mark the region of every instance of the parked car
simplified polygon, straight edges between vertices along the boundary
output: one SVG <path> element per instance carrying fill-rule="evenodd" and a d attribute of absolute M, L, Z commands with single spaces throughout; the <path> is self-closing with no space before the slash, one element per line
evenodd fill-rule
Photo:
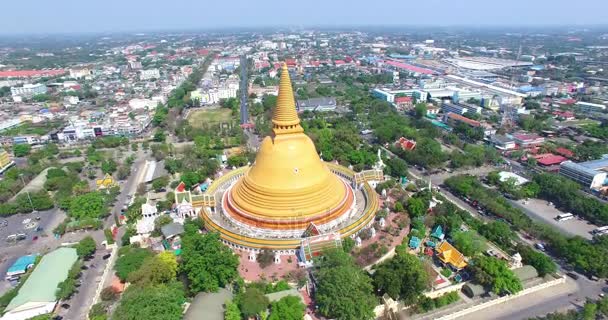
<path fill-rule="evenodd" d="M 575 280 L 578 280 L 579 278 L 579 277 L 576 273 L 572 272 L 569 272 L 565 274 Z"/>
<path fill-rule="evenodd" d="M 544 245 L 541 243 L 537 243 L 533 246 L 539 250 L 544 251 L 546 250 Z"/>
<path fill-rule="evenodd" d="M 62 304 L 61 307 L 65 309 L 69 309 L 70 307 L 70 305 L 66 303 Z"/>
<path fill-rule="evenodd" d="M 105 255 L 101 258 L 104 260 L 108 260 L 106 259 L 110 258 L 111 254 L 109 253 Z"/>

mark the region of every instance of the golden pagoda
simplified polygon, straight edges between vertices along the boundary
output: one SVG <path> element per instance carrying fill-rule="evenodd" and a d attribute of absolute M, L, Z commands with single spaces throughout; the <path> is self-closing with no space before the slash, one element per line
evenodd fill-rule
<path fill-rule="evenodd" d="M 351 209 L 354 199 L 353 189 L 346 182 L 335 175 L 320 158 L 311 139 L 305 134 L 296 111 L 294 96 L 287 66 L 283 64 L 281 74 L 277 104 L 273 112 L 272 123 L 273 123 L 272 134 L 264 139 L 259 150 L 254 164 L 232 187 L 223 198 L 223 207 L 226 213 L 236 220 L 246 225 L 263 229 L 284 230 L 304 229 L 312 223 L 323 225 L 344 215 Z"/>

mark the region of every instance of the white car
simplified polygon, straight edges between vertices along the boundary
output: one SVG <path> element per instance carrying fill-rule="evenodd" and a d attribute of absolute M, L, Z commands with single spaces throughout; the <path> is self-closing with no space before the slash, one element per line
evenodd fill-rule
<path fill-rule="evenodd" d="M 25 225 L 30 223 L 31 221 L 31 219 L 29 218 L 25 219 L 22 221 L 22 225 L 23 224 Z"/>

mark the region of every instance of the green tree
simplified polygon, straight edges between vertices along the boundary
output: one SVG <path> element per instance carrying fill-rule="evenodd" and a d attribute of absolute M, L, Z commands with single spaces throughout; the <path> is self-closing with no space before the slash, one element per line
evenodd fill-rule
<path fill-rule="evenodd" d="M 486 250 L 487 247 L 485 241 L 473 231 L 457 231 L 452 233 L 452 237 L 454 244 L 454 246 L 466 256 L 473 256 Z"/>
<path fill-rule="evenodd" d="M 419 119 L 424 118 L 422 117 L 426 116 L 427 110 L 426 103 L 418 103 L 417 105 L 416 103 L 415 109 L 414 107 L 416 117 Z"/>
<path fill-rule="evenodd" d="M 241 320 L 241 312 L 237 304 L 231 301 L 227 301 L 225 304 L 225 309 L 224 320 Z"/>
<path fill-rule="evenodd" d="M 506 262 L 493 257 L 481 256 L 477 256 L 471 265 L 471 268 L 475 281 L 482 285 L 489 287 L 495 294 L 505 294 L 503 293 L 515 294 L 523 289 L 521 282 L 508 267 Z"/>
<path fill-rule="evenodd" d="M 173 282 L 168 284 L 155 285 L 142 288 L 138 286 L 131 286 L 125 291 L 119 304 L 112 316 L 112 320 L 136 320 L 140 319 L 153 320 L 181 320 L 183 317 L 183 310 L 182 306 L 185 301 L 184 292 L 180 283 Z"/>
<path fill-rule="evenodd" d="M 74 197 L 70 202 L 68 213 L 69 216 L 77 219 L 92 218 L 99 218 L 103 216 L 107 213 L 107 208 L 105 204 L 105 200 L 102 194 L 98 192 L 91 192 L 86 194 Z"/>
<path fill-rule="evenodd" d="M 117 164 L 113 159 L 109 159 L 107 160 L 102 162 L 101 167 L 102 172 L 105 174 L 111 174 L 117 170 Z"/>
<path fill-rule="evenodd" d="M 209 291 L 217 291 L 220 287 L 224 287 L 236 278 L 238 274 L 237 269 L 239 262 L 238 256 L 233 253 L 228 247 L 221 243 L 219 234 L 215 233 L 209 233 L 202 235 L 196 232 L 186 232 L 183 238 L 182 247 L 182 263 L 181 268 L 187 276 L 190 282 L 190 289 L 192 292 Z"/>
<path fill-rule="evenodd" d="M 305 305 L 302 303 L 300 298 L 295 296 L 286 296 L 277 301 L 273 302 L 271 305 L 271 311 L 268 320 L 300 320 L 304 318 Z"/>
<path fill-rule="evenodd" d="M 18 144 L 13 146 L 13 152 L 15 157 L 23 157 L 27 156 L 30 152 L 31 150 L 31 146 L 28 144 Z"/>
<path fill-rule="evenodd" d="M 478 231 L 483 236 L 502 247 L 509 247 L 512 245 L 512 241 L 515 237 L 515 233 L 511 229 L 507 223 L 500 221 L 494 221 L 489 223 L 488 223 L 481 226 Z"/>
<path fill-rule="evenodd" d="M 370 277 L 358 267 L 354 263 L 351 256 L 341 250 L 330 250 L 325 252 L 321 260 L 317 263 L 317 269 L 315 272 L 318 283 L 316 294 L 316 302 L 322 315 L 333 318 L 349 320 L 364 319 L 369 319 L 373 317 L 373 309 L 378 303 L 377 299 L 373 294 L 373 288 Z"/>
<path fill-rule="evenodd" d="M 87 257 L 91 256 L 96 250 L 96 243 L 94 239 L 90 236 L 88 236 L 84 238 L 76 245 L 77 254 L 80 258 Z"/>
<path fill-rule="evenodd" d="M 266 310 L 269 304 L 268 298 L 260 291 L 256 288 L 248 288 L 245 292 L 238 297 L 238 304 L 240 309 L 243 316 L 247 318 L 253 317 L 260 314 L 262 311 Z"/>
<path fill-rule="evenodd" d="M 123 281 L 127 281 L 129 275 L 137 271 L 143 265 L 145 261 L 153 255 L 149 250 L 141 248 L 130 248 L 127 252 L 120 256 L 118 258 L 115 265 L 116 275 Z"/>
<path fill-rule="evenodd" d="M 421 261 L 414 255 L 403 253 L 399 253 L 389 260 L 379 265 L 376 269 L 373 276 L 375 287 L 381 292 L 386 293 L 394 299 L 402 300 L 407 304 L 412 304 L 416 302 L 424 290 L 428 289 L 428 276 Z"/>
<path fill-rule="evenodd" d="M 153 140 L 153 141 L 158 142 L 165 142 L 166 138 L 164 131 L 158 130 L 154 133 Z"/>
<path fill-rule="evenodd" d="M 557 271 L 557 267 L 555 263 L 551 258 L 544 254 L 533 249 L 526 245 L 518 244 L 516 250 L 521 254 L 522 260 L 524 264 L 533 266 L 538 272 L 540 276 L 553 273 Z"/>
<path fill-rule="evenodd" d="M 412 218 L 424 216 L 427 210 L 426 204 L 424 200 L 421 198 L 417 197 L 413 197 L 408 199 L 407 205 L 407 209 L 409 213 Z"/>
<path fill-rule="evenodd" d="M 164 251 L 153 257 L 146 258 L 140 268 L 128 275 L 128 282 L 138 284 L 145 286 L 171 282 L 171 281 L 175 280 L 178 264 L 174 254 L 168 251 Z"/>
<path fill-rule="evenodd" d="M 169 182 L 169 178 L 167 176 L 163 176 L 156 179 L 152 182 L 152 187 L 156 192 L 160 192 L 162 189 L 166 187 Z"/>

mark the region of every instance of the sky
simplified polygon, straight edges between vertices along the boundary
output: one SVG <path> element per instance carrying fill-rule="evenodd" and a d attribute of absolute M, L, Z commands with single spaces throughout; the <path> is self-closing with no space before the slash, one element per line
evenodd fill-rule
<path fill-rule="evenodd" d="M 468 26 L 579 25 L 608 25 L 608 0 L 391 0 L 234 0 L 4 0 L 1 7 L 3 12 L 0 22 L 0 34 L 27 34 L 102 32 L 133 32 L 193 29 L 237 28 L 241 27 L 320 26 L 329 27 L 375 25 L 386 26 L 405 25 L 428 26 L 449 26 L 464 25 Z"/>

